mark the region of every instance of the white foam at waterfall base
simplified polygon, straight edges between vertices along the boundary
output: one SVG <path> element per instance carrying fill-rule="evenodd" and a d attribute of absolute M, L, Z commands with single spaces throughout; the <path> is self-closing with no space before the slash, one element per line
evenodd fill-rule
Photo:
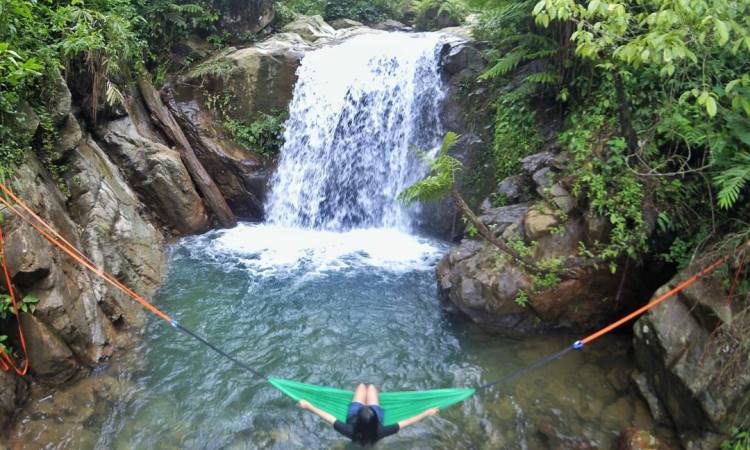
<path fill-rule="evenodd" d="M 190 247 L 214 258 L 222 264 L 233 262 L 257 276 L 264 276 L 318 274 L 362 268 L 373 268 L 390 272 L 402 272 L 431 269 L 445 250 L 445 245 L 438 241 L 414 235 L 392 228 L 363 228 L 340 232 L 299 228 L 270 224 L 240 224 L 235 228 L 216 232 L 196 238 Z"/>
<path fill-rule="evenodd" d="M 439 56 L 443 37 L 439 34 L 376 33 L 353 37 L 339 44 L 310 52 L 302 59 L 285 129 L 279 165 L 271 181 L 271 189 L 266 206 L 267 224 L 246 224 L 197 239 L 194 244 L 223 263 L 234 263 L 258 276 L 298 275 L 316 274 L 362 267 L 392 272 L 427 270 L 433 267 L 445 248 L 442 243 L 410 234 L 411 213 L 397 201 L 397 194 L 425 174 L 428 168 L 413 149 L 433 149 L 439 145 L 443 132 L 439 116 L 440 105 L 446 93 L 439 71 Z"/>

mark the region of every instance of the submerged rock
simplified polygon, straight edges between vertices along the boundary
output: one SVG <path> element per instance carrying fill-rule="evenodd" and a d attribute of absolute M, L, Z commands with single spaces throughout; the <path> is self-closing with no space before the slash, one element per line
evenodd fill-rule
<path fill-rule="evenodd" d="M 11 371 L 5 372 L 0 370 L 0 425 L 4 430 L 8 426 L 11 419 L 19 406 L 25 401 L 28 396 L 28 382 Z"/>
<path fill-rule="evenodd" d="M 629 428 L 622 431 L 616 443 L 616 450 L 669 450 L 670 446 L 665 443 L 648 431 L 635 428 Z"/>

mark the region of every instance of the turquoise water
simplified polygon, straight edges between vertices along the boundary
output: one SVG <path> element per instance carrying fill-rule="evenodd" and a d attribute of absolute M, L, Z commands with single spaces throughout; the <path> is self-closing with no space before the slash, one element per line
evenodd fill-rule
<path fill-rule="evenodd" d="M 346 234 L 287 229 L 265 225 L 243 225 L 236 229 L 183 240 L 171 248 L 169 274 L 155 302 L 180 321 L 252 366 L 276 376 L 348 389 L 360 382 L 375 383 L 384 390 L 405 390 L 479 385 L 568 345 L 573 336 L 511 341 L 489 336 L 468 323 L 445 315 L 439 307 L 433 268 L 448 245 L 390 230 L 357 230 Z M 347 444 L 326 423 L 298 409 L 290 399 L 156 319 L 150 322 L 136 357 L 143 362 L 139 370 L 110 368 L 92 380 L 92 388 L 68 394 L 71 406 L 50 408 L 49 416 L 24 418 L 16 438 L 33 438 L 40 448 L 249 449 L 347 448 Z M 642 402 L 629 393 L 626 375 L 629 366 L 625 341 L 610 338 L 597 346 L 569 356 L 519 380 L 457 405 L 381 443 L 381 448 L 569 448 L 584 442 L 600 447 L 608 447 L 622 428 L 633 426 L 652 427 Z M 82 406 L 75 398 L 87 398 Z"/>

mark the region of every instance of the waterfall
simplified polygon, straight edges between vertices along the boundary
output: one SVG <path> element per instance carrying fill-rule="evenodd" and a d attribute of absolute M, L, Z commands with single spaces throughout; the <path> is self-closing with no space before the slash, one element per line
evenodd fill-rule
<path fill-rule="evenodd" d="M 385 227 L 409 231 L 412 214 L 395 199 L 399 192 L 425 174 L 426 168 L 416 149 L 431 150 L 439 144 L 443 133 L 439 115 L 440 105 L 446 94 L 439 72 L 440 34 L 379 33 L 355 36 L 337 45 L 322 48 L 309 53 L 302 59 L 287 121 L 278 169 L 271 181 L 271 191 L 266 204 L 267 221 L 279 225 L 340 231 L 356 228 Z"/>

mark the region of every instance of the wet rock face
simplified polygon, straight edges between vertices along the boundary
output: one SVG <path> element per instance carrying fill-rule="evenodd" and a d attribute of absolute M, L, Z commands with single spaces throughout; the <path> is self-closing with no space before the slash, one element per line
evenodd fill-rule
<path fill-rule="evenodd" d="M 143 325 L 144 314 L 121 294 L 117 293 L 54 247 L 31 228 L 11 216 L 6 219 L 6 254 L 14 283 L 22 294 L 34 294 L 39 300 L 36 313 L 22 316 L 22 324 L 29 347 L 30 370 L 36 380 L 53 385 L 68 381 L 84 366 L 92 365 L 111 355 L 115 349 L 128 345 L 127 329 Z M 43 217 L 73 245 L 79 248 L 97 264 L 145 296 L 152 293 L 160 279 L 164 263 L 161 234 L 139 214 L 141 205 L 119 175 L 116 168 L 88 136 L 69 155 L 66 179 L 70 193 L 66 200 L 33 155 L 28 155 L 26 162 L 17 169 L 11 188 L 38 214 Z M 2 405 L 7 410 L 15 409 L 16 405 Z"/>
<path fill-rule="evenodd" d="M 440 69 L 447 86 L 447 94 L 442 105 L 441 118 L 445 130 L 449 130 L 460 134 L 459 138 L 449 153 L 463 164 L 467 173 L 477 169 L 480 154 L 486 150 L 492 139 L 487 129 L 477 129 L 476 124 L 486 120 L 475 115 L 482 110 L 475 102 L 482 96 L 480 91 L 462 92 L 462 85 L 467 80 L 474 80 L 484 67 L 486 63 L 469 37 L 453 36 L 448 38 L 441 51 Z M 417 218 L 417 226 L 424 231 L 452 240 L 459 236 L 464 224 L 459 219 L 453 202 L 449 197 L 441 201 L 423 204 Z M 466 194 L 460 180 L 458 180 L 458 189 Z M 466 197 L 472 197 L 474 193 L 469 193 Z"/>
<path fill-rule="evenodd" d="M 465 42 L 456 44 L 446 44 L 446 47 L 443 49 L 442 66 L 446 73 L 450 76 L 458 75 L 465 71 L 473 73 L 479 73 L 485 68 L 486 62 L 482 56 L 480 51 L 472 42 Z"/>
<path fill-rule="evenodd" d="M 151 296 L 160 281 L 165 263 L 162 233 L 147 219 L 146 210 L 120 170 L 92 137 L 84 133 L 77 117 L 72 113 L 67 89 L 63 83 L 56 87 L 56 93 L 49 101 L 50 112 L 57 118 L 58 140 L 55 145 L 60 162 L 67 168 L 56 182 L 32 151 L 27 153 L 25 161 L 16 168 L 8 185 L 30 208 L 96 264 L 142 295 Z M 29 349 L 30 380 L 54 387 L 67 382 L 86 369 L 111 356 L 118 349 L 133 346 L 132 334 L 142 328 L 145 314 L 122 294 L 107 285 L 51 244 L 36 231 L 12 215 L 6 213 L 4 226 L 6 255 L 13 283 L 21 295 L 34 295 L 40 300 L 33 315 L 22 314 L 21 323 Z M 6 423 L 11 415 L 26 397 L 26 382 L 14 375 L 1 375 L 0 380 L 0 423 Z M 118 137 L 123 145 L 135 136 L 145 139 L 133 130 L 145 125 L 145 118 L 134 113 L 131 124 L 124 128 L 121 122 L 106 128 L 123 132 Z M 144 179 L 170 176 L 170 184 L 180 174 L 175 160 L 160 172 L 152 166 L 141 173 Z M 152 155 L 143 150 L 141 157 L 146 161 Z M 144 147 L 162 145 L 150 140 Z"/>
<path fill-rule="evenodd" d="M 168 102 L 205 168 L 214 180 L 235 214 L 240 218 L 259 221 L 263 215 L 263 203 L 273 161 L 265 161 L 256 154 L 252 148 L 245 148 L 232 141 L 231 136 L 222 126 L 226 114 L 234 120 L 247 125 L 256 120 L 260 113 L 277 114 L 286 110 L 291 99 L 296 81 L 296 72 L 304 52 L 313 48 L 313 43 L 292 32 L 285 32 L 250 47 L 239 49 L 231 48 L 200 65 L 194 70 L 175 82 Z M 323 22 L 312 18 L 301 18 L 289 25 L 297 31 L 305 30 L 310 39 L 319 40 L 330 37 L 335 30 Z M 226 73 L 219 75 L 204 72 L 198 69 L 212 64 L 225 68 Z M 228 103 L 220 108 L 210 107 L 212 98 L 228 99 Z"/>
<path fill-rule="evenodd" d="M 748 343 L 746 330 L 750 323 L 750 318 L 740 305 L 733 305 L 726 301 L 727 293 L 719 277 L 709 276 L 701 279 L 671 299 L 655 307 L 636 322 L 634 343 L 636 360 L 646 376 L 646 380 L 660 401 L 663 408 L 680 433 L 683 445 L 687 448 L 716 448 L 729 432 L 730 426 L 742 424 L 750 412 L 747 401 L 750 396 L 750 369 L 747 358 Z M 657 295 L 667 291 L 712 261 L 700 261 L 679 274 L 657 291 Z"/>
<path fill-rule="evenodd" d="M 238 217 L 251 220 L 260 220 L 263 215 L 263 204 L 269 176 L 269 169 L 264 161 L 250 150 L 236 144 L 228 138 L 212 114 L 200 106 L 198 102 L 173 100 L 169 105 L 175 109 L 177 120 L 191 143 L 197 156 L 224 196 L 231 209 Z"/>
<path fill-rule="evenodd" d="M 178 153 L 162 144 L 151 141 L 141 136 L 131 118 L 125 117 L 105 124 L 97 131 L 102 143 L 108 154 L 123 172 L 130 184 L 149 208 L 154 216 L 163 219 L 170 228 L 183 235 L 199 233 L 207 230 L 209 226 L 207 212 Z"/>

